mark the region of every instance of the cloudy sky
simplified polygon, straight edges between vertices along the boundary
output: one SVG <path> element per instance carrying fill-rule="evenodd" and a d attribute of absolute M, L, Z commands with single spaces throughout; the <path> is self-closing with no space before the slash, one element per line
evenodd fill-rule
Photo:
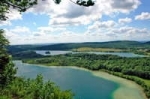
<path fill-rule="evenodd" d="M 21 14 L 12 8 L 7 15 L 10 18 L 6 21 L 0 21 L 0 28 L 5 29 L 5 35 L 9 40 L 11 44 L 24 44 L 47 43 L 53 43 L 74 42 L 99 42 L 119 40 L 127 40 L 146 41 L 150 40 L 150 0 L 95 0 L 95 5 L 91 7 L 84 7 L 76 5 L 68 0 L 62 0 L 61 4 L 58 5 L 53 2 L 53 0 L 39 0 L 39 4 L 31 8 L 26 12 Z M 72 0 L 75 1 L 77 0 Z"/>

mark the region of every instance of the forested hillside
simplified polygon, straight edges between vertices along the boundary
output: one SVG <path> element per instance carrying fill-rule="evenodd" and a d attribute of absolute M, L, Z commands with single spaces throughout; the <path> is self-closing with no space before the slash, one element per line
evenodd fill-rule
<path fill-rule="evenodd" d="M 108 42 L 94 42 L 78 43 L 64 43 L 58 44 L 42 45 L 43 44 L 39 45 L 12 45 L 7 47 L 10 52 L 17 51 L 32 50 L 68 50 L 82 47 L 86 47 L 99 48 L 114 48 L 125 49 L 134 48 L 132 49 L 139 48 L 150 48 L 150 43 L 146 42 L 148 43 L 144 43 L 135 41 L 112 41 Z"/>

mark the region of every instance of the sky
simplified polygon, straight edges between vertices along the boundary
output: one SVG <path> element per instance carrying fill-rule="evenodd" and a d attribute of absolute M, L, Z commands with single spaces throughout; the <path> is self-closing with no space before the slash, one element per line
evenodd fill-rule
<path fill-rule="evenodd" d="M 19 44 L 32 44 L 53 43 L 60 43 L 93 42 L 101 42 L 110 41 L 123 40 L 146 41 L 150 41 L 150 0 L 95 0 L 95 5 L 90 7 L 85 7 L 77 5 L 73 3 L 69 0 L 63 0 L 59 5 L 55 4 L 53 0 L 38 0 L 38 4 L 29 9 L 25 12 L 20 14 L 16 9 L 12 9 L 5 15 L 10 18 L 5 21 L 0 21 L 0 28 L 4 29 L 6 38 L 11 42 L 9 43 L 14 45 Z M 77 0 L 71 0 L 75 2 Z"/>

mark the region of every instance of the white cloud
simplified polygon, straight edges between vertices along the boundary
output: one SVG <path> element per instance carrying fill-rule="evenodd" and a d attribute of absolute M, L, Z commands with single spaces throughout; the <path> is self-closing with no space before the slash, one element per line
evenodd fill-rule
<path fill-rule="evenodd" d="M 118 19 L 118 23 L 112 20 L 104 21 L 98 21 L 102 16 L 103 15 L 107 15 L 111 17 L 111 15 L 115 15 L 119 13 L 123 13 L 127 14 L 134 10 L 140 5 L 140 1 L 138 0 L 97 0 L 95 5 L 92 7 L 82 7 L 69 2 L 69 0 L 62 0 L 62 2 L 58 5 L 54 4 L 53 0 L 39 0 L 39 4 L 30 9 L 25 13 L 32 12 L 35 14 L 47 14 L 49 17 L 49 26 L 42 27 L 37 27 L 37 30 L 32 32 L 29 28 L 25 27 L 22 27 L 18 26 L 13 29 L 8 29 L 6 34 L 12 44 L 22 44 L 26 43 L 30 44 L 37 43 L 45 43 L 76 42 L 97 42 L 113 40 L 149 40 L 150 36 L 150 30 L 143 28 L 145 29 L 140 29 L 132 27 L 119 27 L 119 23 L 124 24 L 132 22 L 132 19 L 127 17 L 126 18 Z M 83 31 L 86 27 L 87 31 L 83 33 L 74 32 L 79 30 L 75 30 L 67 29 L 66 25 L 68 26 L 72 25 L 74 26 L 76 25 L 84 26 L 84 29 L 80 31 Z M 22 19 L 22 16 L 17 15 L 16 17 L 14 16 L 13 15 L 11 20 L 18 19 Z M 36 27 L 36 23 L 30 23 L 33 25 L 34 24 Z M 89 26 L 85 27 L 84 25 Z M 77 28 L 80 29 L 82 28 Z"/>
<path fill-rule="evenodd" d="M 62 2 L 58 5 L 57 5 L 52 1 L 54 0 L 47 0 L 41 1 L 43 0 L 37 0 L 39 1 L 38 5 L 35 6 L 29 10 L 29 12 L 33 12 L 37 14 L 38 13 L 42 14 L 46 14 L 49 15 L 50 19 L 49 21 L 49 25 L 76 25 L 85 24 L 83 25 L 89 24 L 94 21 L 99 19 L 105 14 L 111 16 L 112 14 L 119 13 L 129 13 L 129 12 L 134 10 L 140 5 L 140 1 L 138 0 L 97 0 L 95 5 L 91 7 L 84 7 L 77 5 L 73 3 L 68 0 L 62 0 Z M 72 0 L 75 1 L 77 0 Z"/>
<path fill-rule="evenodd" d="M 19 35 L 12 32 L 10 31 L 12 30 L 4 29 L 5 31 L 5 35 L 8 40 L 9 40 L 10 44 L 21 44 L 20 40 L 21 42 L 21 39 L 25 39 L 23 37 Z"/>
<path fill-rule="evenodd" d="M 38 27 L 38 31 L 42 33 L 52 33 L 58 31 L 58 32 L 61 31 L 61 32 L 66 31 L 66 28 L 64 27 L 53 27 L 47 26 L 49 27 Z"/>
<path fill-rule="evenodd" d="M 113 29 L 113 33 L 123 34 L 128 32 L 134 29 L 132 28 L 134 27 L 121 27 L 117 29 Z"/>
<path fill-rule="evenodd" d="M 14 9 L 10 9 L 8 12 L 8 13 L 5 14 L 8 19 L 5 21 L 0 21 L 0 26 L 12 25 L 11 21 L 14 20 L 22 20 L 22 15 L 21 15 L 19 11 L 18 13 L 18 11 Z"/>
<path fill-rule="evenodd" d="M 109 21 L 105 21 L 101 22 L 102 21 L 97 21 L 94 23 L 92 24 L 94 25 L 89 26 L 88 29 L 89 31 L 94 30 L 105 28 L 112 28 L 116 26 L 117 25 L 114 21 L 110 20 Z"/>
<path fill-rule="evenodd" d="M 121 24 L 124 24 L 132 22 L 132 19 L 127 17 L 125 18 L 120 19 L 117 21 Z"/>
<path fill-rule="evenodd" d="M 18 11 L 14 9 L 10 9 L 8 13 L 6 13 L 6 15 L 8 18 L 8 20 L 22 20 L 22 15 L 21 15 L 19 11 L 18 13 Z"/>
<path fill-rule="evenodd" d="M 148 12 L 143 12 L 139 15 L 135 16 L 135 20 L 149 20 L 150 18 L 150 13 Z"/>
<path fill-rule="evenodd" d="M 92 15 L 90 18 L 90 16 L 88 17 L 84 15 L 79 18 L 75 18 L 71 19 L 62 17 L 58 17 L 51 19 L 50 18 L 49 25 L 57 25 L 64 26 L 68 25 L 66 26 L 71 25 L 79 25 L 84 24 L 85 25 L 91 23 L 91 20 L 96 20 L 97 19 L 99 19 L 95 17 L 94 19 L 94 17 L 93 15 L 93 19 L 92 19 Z"/>
<path fill-rule="evenodd" d="M 53 32 L 53 28 L 49 27 L 38 27 L 38 30 L 43 33 L 49 33 Z"/>
<path fill-rule="evenodd" d="M 6 35 L 9 40 L 11 43 L 12 44 L 26 44 L 43 43 L 53 43 L 76 42 L 100 42 L 104 41 L 121 40 L 141 40 L 139 41 L 149 40 L 150 36 L 150 30 L 146 29 L 147 28 L 142 29 L 138 28 L 125 26 L 126 27 L 119 27 L 121 28 L 116 27 L 106 28 L 103 30 L 100 28 L 101 29 L 96 29 L 96 31 L 92 33 L 87 32 L 88 30 L 86 32 L 82 33 L 70 31 L 69 30 L 60 31 L 57 34 L 52 32 L 53 33 L 45 33 L 48 31 L 44 31 L 51 29 L 48 27 L 42 27 L 37 31 L 33 31 L 35 32 L 30 33 L 30 35 L 25 35 L 23 36 L 18 33 L 12 32 L 12 30 L 6 30 Z M 54 31 L 56 30 L 51 30 Z M 63 30 L 63 28 L 61 29 Z"/>
<path fill-rule="evenodd" d="M 125 13 L 129 13 L 129 12 L 134 10 L 138 8 L 137 7 L 141 4 L 140 0 L 110 0 L 112 1 L 111 4 L 112 8 L 115 10 Z"/>
<path fill-rule="evenodd" d="M 7 26 L 5 25 L 10 26 L 11 24 L 11 22 L 9 21 L 0 21 L 0 26 Z"/>
<path fill-rule="evenodd" d="M 121 27 L 118 29 L 119 28 L 114 28 L 112 31 L 112 33 L 115 33 L 120 39 L 121 40 L 131 40 L 144 41 L 149 40 L 150 36 L 150 30 L 149 30 L 145 28 L 142 29 L 138 28 L 131 27 L 125 26 L 127 27 Z"/>
<path fill-rule="evenodd" d="M 137 40 L 137 41 L 146 41 L 146 40 L 150 40 L 149 38 L 150 38 L 150 30 L 147 29 L 145 28 L 135 28 L 135 27 L 128 27 L 128 26 L 125 26 L 125 27 L 118 27 L 118 26 L 117 27 L 106 28 L 104 30 L 101 28 L 96 27 L 94 28 L 94 24 L 93 27 L 89 27 L 89 29 L 91 28 L 95 29 L 95 31 L 94 30 L 91 30 L 91 32 L 89 32 L 89 30 L 87 30 L 87 34 L 94 34 L 94 35 L 97 35 L 95 37 L 93 37 L 93 41 L 95 41 L 94 38 L 99 38 L 100 39 L 99 41 L 110 41 L 110 40 Z M 96 24 L 95 26 L 97 26 Z M 96 30 L 95 28 L 97 28 Z"/>
<path fill-rule="evenodd" d="M 144 34 L 150 33 L 150 31 L 149 31 L 145 28 L 141 29 L 132 27 L 124 26 L 126 27 L 120 27 L 119 29 L 115 29 L 114 28 L 113 33 L 124 34 L 128 33 L 131 34 L 139 34 L 146 33 Z"/>
<path fill-rule="evenodd" d="M 11 32 L 16 33 L 22 34 L 23 33 L 29 33 L 30 31 L 31 30 L 27 27 L 16 26 L 15 28 L 10 30 Z"/>
<path fill-rule="evenodd" d="M 11 29 L 5 29 L 7 28 L 4 29 L 5 31 L 6 38 L 9 40 L 11 44 L 24 44 L 27 42 L 23 40 L 27 38 L 30 38 L 31 34 L 32 34 L 29 28 L 25 27 L 17 26 L 15 28 Z"/>

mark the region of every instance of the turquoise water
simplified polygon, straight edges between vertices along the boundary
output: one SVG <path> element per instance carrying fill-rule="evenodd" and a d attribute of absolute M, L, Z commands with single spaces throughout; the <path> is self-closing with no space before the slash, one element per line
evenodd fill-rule
<path fill-rule="evenodd" d="M 87 71 L 76 69 L 71 68 L 67 67 L 43 67 L 35 65 L 25 64 L 20 61 L 15 61 L 16 67 L 18 67 L 17 77 L 18 76 L 23 76 L 27 78 L 35 78 L 37 74 L 42 74 L 44 78 L 45 81 L 50 80 L 56 83 L 56 85 L 61 86 L 59 87 L 63 90 L 69 89 L 72 90 L 72 91 L 75 95 L 75 99 L 113 99 L 113 92 L 117 89 L 119 85 L 115 83 L 96 76 L 92 75 L 92 73 Z"/>
<path fill-rule="evenodd" d="M 145 55 L 141 55 L 127 52 L 79 52 L 65 51 L 50 51 L 50 54 L 45 54 L 46 50 L 41 50 L 43 51 L 34 51 L 37 53 L 43 55 L 56 55 L 70 53 L 74 53 L 72 54 L 81 53 L 89 53 L 96 54 L 107 55 L 105 54 L 110 55 L 116 55 L 122 57 L 147 57 Z"/>

